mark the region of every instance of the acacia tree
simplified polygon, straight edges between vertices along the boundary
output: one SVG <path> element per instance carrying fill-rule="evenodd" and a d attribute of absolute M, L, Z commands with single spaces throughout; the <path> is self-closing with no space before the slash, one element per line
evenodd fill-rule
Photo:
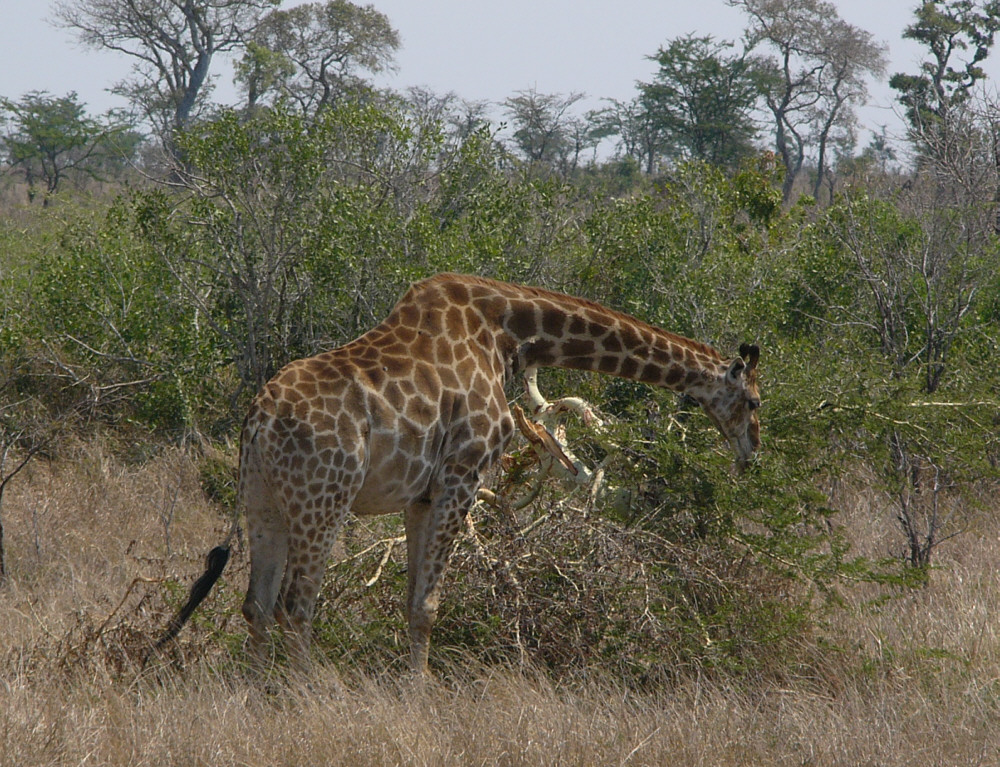
<path fill-rule="evenodd" d="M 640 95 L 630 101 L 620 101 L 607 98 L 608 107 L 588 113 L 588 120 L 591 126 L 591 135 L 598 140 L 610 137 L 617 137 L 619 154 L 634 159 L 649 175 L 653 172 L 663 139 L 662 129 Z"/>
<path fill-rule="evenodd" d="M 215 55 L 239 48 L 258 24 L 263 11 L 278 4 L 280 0 L 125 0 L 61 0 L 56 6 L 56 18 L 61 24 L 76 31 L 84 44 L 123 53 L 134 60 L 132 76 L 116 84 L 113 92 L 126 96 L 153 125 L 169 147 L 174 131 L 187 127 L 205 101 L 211 86 L 211 68 Z"/>
<path fill-rule="evenodd" d="M 328 0 L 322 3 L 308 3 L 286 10 L 275 10 L 267 16 L 256 30 L 238 70 L 237 78 L 247 92 L 248 106 L 252 108 L 267 95 L 289 98 L 308 114 L 332 105 L 342 95 L 358 88 L 363 82 L 357 71 L 376 73 L 391 68 L 394 54 L 400 43 L 398 34 L 385 15 L 371 6 L 358 6 L 346 0 Z"/>
<path fill-rule="evenodd" d="M 116 160 L 126 160 L 134 154 L 139 138 L 128 126 L 114 123 L 110 118 L 104 121 L 88 116 L 84 105 L 79 103 L 75 91 L 59 98 L 44 92 L 30 92 L 17 101 L 0 99 L 0 114 L 6 113 L 9 128 L 0 139 L 0 146 L 10 167 L 22 173 L 27 184 L 29 202 L 37 197 L 39 185 L 43 186 L 42 205 L 47 205 L 66 177 L 74 175 L 97 178 Z"/>
<path fill-rule="evenodd" d="M 898 99 L 906 109 L 908 118 L 915 129 L 922 130 L 932 124 L 948 124 L 953 108 L 968 99 L 975 85 L 987 76 L 980 65 L 992 49 L 996 32 L 1000 29 L 1000 1 L 952 0 L 948 2 L 926 0 L 914 12 L 916 20 L 904 30 L 903 37 L 927 46 L 929 58 L 920 64 L 920 73 L 913 75 L 895 73 L 889 81 L 889 86 L 899 93 Z"/>
<path fill-rule="evenodd" d="M 921 43 L 927 47 L 929 56 L 921 63 L 918 75 L 895 73 L 888 84 L 899 93 L 898 99 L 905 108 L 910 123 L 909 138 L 918 151 L 920 167 L 936 182 L 936 195 L 951 198 L 945 205 L 954 207 L 956 200 L 965 209 L 982 199 L 984 189 L 993 189 L 992 200 L 995 232 L 1000 232 L 1000 141 L 994 103 L 973 104 L 974 87 L 987 77 L 981 65 L 989 54 L 1000 26 L 1000 1 L 952 0 L 948 2 L 926 1 L 914 11 L 916 19 L 904 32 L 904 37 Z M 971 183 L 974 194 L 968 194 Z"/>
<path fill-rule="evenodd" d="M 995 252 L 995 237 L 1000 231 L 1000 134 L 995 103 L 977 95 L 976 86 L 987 77 L 981 65 L 989 55 L 1000 27 L 1000 0 L 926 0 L 914 11 L 915 21 L 905 29 L 904 36 L 926 46 L 928 54 L 916 75 L 897 73 L 889 80 L 910 121 L 909 137 L 918 152 L 917 175 L 911 186 L 921 203 L 918 214 L 927 226 L 943 233 L 933 241 L 935 283 L 956 267 L 971 271 L 965 290 L 971 295 L 982 283 L 986 273 L 982 264 L 983 254 Z M 927 356 L 929 391 L 936 387 L 944 360 L 933 354 L 929 344 Z"/>
<path fill-rule="evenodd" d="M 641 101 L 658 130 L 660 149 L 674 160 L 697 159 L 721 166 L 735 167 L 740 159 L 752 153 L 757 130 L 752 114 L 760 90 L 754 62 L 745 52 L 729 55 L 725 52 L 734 46 L 729 42 L 716 42 L 712 36 L 687 35 L 673 40 L 650 58 L 660 66 L 652 82 L 638 84 Z"/>
<path fill-rule="evenodd" d="M 881 49 L 866 32 L 841 20 L 834 5 L 826 0 L 727 0 L 729 5 L 742 9 L 751 20 L 744 34 L 748 48 L 770 48 L 776 54 L 762 60 L 761 65 L 769 74 L 763 79 L 765 100 L 774 120 L 775 148 L 785 168 L 783 199 L 788 202 L 814 134 L 829 136 L 833 126 L 849 124 L 853 117 L 849 105 L 862 101 L 866 94 L 863 84 L 865 76 L 879 72 L 885 61 Z"/>
<path fill-rule="evenodd" d="M 516 95 L 505 100 L 503 105 L 514 129 L 513 137 L 516 146 L 532 164 L 558 168 L 564 172 L 575 168 L 581 153 L 594 140 L 588 137 L 583 121 L 569 113 L 570 108 L 584 97 L 584 93 L 570 93 L 567 97 L 560 94 L 544 94 L 532 89 L 517 91 Z"/>

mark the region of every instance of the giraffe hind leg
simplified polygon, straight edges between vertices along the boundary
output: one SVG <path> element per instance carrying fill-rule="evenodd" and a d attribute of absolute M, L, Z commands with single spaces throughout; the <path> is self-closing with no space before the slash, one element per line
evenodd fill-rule
<path fill-rule="evenodd" d="M 292 666 L 300 670 L 306 670 L 310 664 L 310 648 L 313 616 L 316 602 L 325 574 L 327 561 L 340 529 L 344 514 L 340 514 L 334 523 L 320 532 L 315 538 L 293 536 L 289 544 L 286 566 L 277 613 L 277 619 L 284 629 L 286 646 Z"/>
<path fill-rule="evenodd" d="M 282 580 L 285 573 L 289 541 L 288 531 L 276 511 L 247 509 L 248 531 L 250 554 L 250 573 L 248 589 L 242 608 L 243 615 L 249 624 L 250 632 L 250 650 L 259 663 L 267 660 L 269 643 L 269 630 L 275 621 L 275 609 Z"/>

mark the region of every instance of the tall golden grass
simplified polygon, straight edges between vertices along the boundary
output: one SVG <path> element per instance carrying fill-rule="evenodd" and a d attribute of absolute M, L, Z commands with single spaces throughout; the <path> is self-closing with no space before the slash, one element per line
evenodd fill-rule
<path fill-rule="evenodd" d="M 802 674 L 736 684 L 689 674 L 651 691 L 637 692 L 605 669 L 561 678 L 459 658 L 448 662 L 434 682 L 417 684 L 393 665 L 380 675 L 320 663 L 308 679 L 265 678 L 240 664 L 238 604 L 246 567 L 237 561 L 228 569 L 212 624 L 187 629 L 180 650 L 144 669 L 136 662 L 149 633 L 165 625 L 173 581 L 198 575 L 205 552 L 223 536 L 228 523 L 202 494 L 196 466 L 182 451 L 168 451 L 141 465 L 127 466 L 96 441 L 80 445 L 52 466 L 38 461 L 9 487 L 3 506 L 9 576 L 0 593 L 0 765 L 398 765 L 917 765 L 1000 764 L 1000 642 L 997 630 L 1000 601 L 1000 522 L 985 514 L 970 530 L 941 547 L 928 587 L 883 601 L 873 586 L 853 589 L 823 629 L 829 645 Z M 853 488 L 837 501 L 857 550 L 880 556 L 898 546 L 887 508 L 865 491 Z"/>

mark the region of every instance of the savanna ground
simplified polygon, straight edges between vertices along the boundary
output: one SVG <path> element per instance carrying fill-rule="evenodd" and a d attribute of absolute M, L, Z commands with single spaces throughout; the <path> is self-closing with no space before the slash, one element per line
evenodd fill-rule
<path fill-rule="evenodd" d="M 899 160 L 885 136 L 859 153 L 846 135 L 835 168 L 787 175 L 788 164 L 741 139 L 722 165 L 690 154 L 671 126 L 647 163 L 626 149 L 609 161 L 578 165 L 581 144 L 565 130 L 543 158 L 445 96 L 365 92 L 313 108 L 281 98 L 244 110 L 209 105 L 191 128 L 150 141 L 141 153 L 105 160 L 42 196 L 37 165 L 8 157 L 0 183 L 0 518 L 6 575 L 0 588 L 0 765 L 370 764 L 937 765 L 1000 764 L 997 472 L 1000 461 L 1000 246 L 997 108 L 985 93 L 907 78 L 908 160 Z M 547 483 L 532 504 L 515 506 L 533 467 L 516 445 L 491 483 L 501 502 L 474 508 L 449 572 L 432 646 L 433 682 L 417 683 L 407 675 L 403 601 L 406 579 L 398 518 L 354 522 L 331 561 L 316 615 L 316 665 L 306 679 L 290 675 L 277 642 L 273 667 L 249 668 L 240 605 L 249 567 L 240 546 L 217 588 L 175 642 L 144 664 L 142 660 L 231 524 L 233 441 L 251 395 L 284 363 L 354 338 L 383 319 L 409 282 L 441 271 L 468 272 L 584 296 L 732 354 L 744 340 L 762 348 L 764 457 L 738 478 L 711 424 L 687 402 L 615 380 L 598 383 L 561 373 L 542 388 L 585 397 L 609 417 L 600 434 L 569 422 L 569 446 L 606 476 L 605 493 Z M 978 62 L 991 15 L 958 25 L 932 5 L 925 2 L 917 16 L 939 73 L 947 70 L 934 41 L 973 40 Z M 44 132 L 21 123 L 19 145 L 44 151 L 52 140 L 51 109 L 74 98 L 40 102 Z M 22 473 L 9 473 L 31 451 L 38 451 Z"/>
<path fill-rule="evenodd" d="M 534 670 L 532 663 L 496 663 L 435 643 L 436 681 L 420 685 L 406 676 L 402 614 L 386 617 L 398 627 L 397 654 L 379 665 L 321 659 L 308 679 L 289 679 L 279 664 L 270 676 L 246 668 L 241 645 L 245 633 L 238 610 L 246 575 L 245 556 L 238 550 L 220 586 L 169 654 L 143 668 L 137 663 L 143 644 L 158 632 L 228 525 L 225 513 L 205 497 L 195 459 L 176 448 L 140 464 L 127 464 L 98 440 L 81 443 L 53 465 L 37 459 L 9 488 L 4 504 L 8 576 L 0 612 L 0 765 L 65 765 L 548 764 L 571 765 L 965 765 L 1000 763 L 1000 647 L 995 617 L 1000 596 L 1000 523 L 988 506 L 968 530 L 942 545 L 928 585 L 884 600 L 874 585 L 847 590 L 844 605 L 831 611 L 810 661 L 799 674 L 734 678 L 680 673 L 668 684 L 629 685 L 606 667 L 553 675 Z M 877 557 L 900 545 L 877 497 L 860 489 L 839 489 L 840 522 L 857 551 Z M 350 578 L 362 592 L 381 558 L 379 549 L 371 560 L 346 563 L 324 588 L 329 593 Z M 455 582 L 475 560 L 460 555 L 475 543 L 466 535 L 445 593 L 444 610 L 456 597 Z M 398 573 L 403 568 L 398 548 L 384 566 Z"/>
<path fill-rule="evenodd" d="M 625 160 L 564 177 L 516 162 L 489 131 L 451 137 L 396 102 L 347 105 L 309 117 L 275 107 L 248 120 L 229 110 L 180 137 L 186 188 L 145 183 L 34 207 L 0 201 L 0 482 L 27 451 L 40 451 L 0 492 L 7 574 L 0 600 L 0 764 L 484 764 L 941 765 L 1000 764 L 995 567 L 1000 531 L 996 513 L 1000 237 L 996 224 L 995 133 L 970 124 L 956 155 L 928 153 L 911 173 L 860 159 L 828 206 L 806 196 L 783 206 L 780 169 L 768 154 L 727 169 L 690 161 L 649 179 Z M 491 483 L 502 501 L 474 509 L 449 573 L 432 646 L 433 683 L 417 684 L 407 676 L 403 601 L 406 579 L 398 518 L 354 522 L 331 562 L 315 620 L 317 665 L 306 679 L 290 677 L 277 643 L 273 668 L 248 668 L 240 609 L 248 566 L 240 546 L 219 585 L 175 642 L 144 666 L 142 659 L 231 525 L 233 438 L 251 395 L 283 363 L 355 337 L 386 315 L 410 279 L 459 270 L 583 295 L 731 353 L 745 340 L 762 348 L 764 456 L 739 478 L 708 420 L 687 402 L 613 379 L 556 374 L 543 390 L 582 396 L 609 417 L 600 431 L 568 422 L 568 443 L 589 466 L 607 468 L 605 494 L 550 483 L 523 509 L 510 502 L 527 487 L 533 466 L 516 445 Z"/>

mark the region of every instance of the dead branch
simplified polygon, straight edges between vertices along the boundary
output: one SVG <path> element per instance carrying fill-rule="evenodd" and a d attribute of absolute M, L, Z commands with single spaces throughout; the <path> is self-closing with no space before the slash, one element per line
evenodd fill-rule
<path fill-rule="evenodd" d="M 565 470 L 575 477 L 579 474 L 579 470 L 567 455 L 561 443 L 541 424 L 527 419 L 522 408 L 515 404 L 512 409 L 516 424 L 540 458 L 553 458 L 560 463 Z"/>
<path fill-rule="evenodd" d="M 608 499 L 618 506 L 624 497 L 618 490 L 604 485 L 604 463 L 596 467 L 590 467 L 576 457 L 566 444 L 566 429 L 561 420 L 566 413 L 578 414 L 585 425 L 597 431 L 603 430 L 604 422 L 589 403 L 578 397 L 564 397 L 550 402 L 540 391 L 537 382 L 537 368 L 528 368 L 523 375 L 526 402 L 533 418 L 528 418 L 521 407 L 514 405 L 512 411 L 519 430 L 524 436 L 538 460 L 539 467 L 530 480 L 528 490 L 506 504 L 512 511 L 524 508 L 535 500 L 548 478 L 554 478 L 571 489 L 588 488 L 588 503 L 591 507 L 601 499 Z M 492 505 L 498 505 L 495 493 L 480 497 Z"/>

